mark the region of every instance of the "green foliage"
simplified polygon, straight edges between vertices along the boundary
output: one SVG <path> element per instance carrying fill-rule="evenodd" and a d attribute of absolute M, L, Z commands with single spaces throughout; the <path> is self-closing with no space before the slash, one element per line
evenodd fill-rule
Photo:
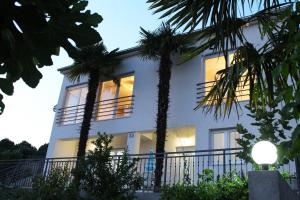
<path fill-rule="evenodd" d="M 104 199 L 117 200 L 129 200 L 134 199 L 134 192 L 139 189 L 142 183 L 141 177 L 137 174 L 136 163 L 137 160 L 130 160 L 126 152 L 121 156 L 116 157 L 112 157 L 111 154 L 112 147 L 110 144 L 112 140 L 112 136 L 98 134 L 98 139 L 94 143 L 96 147 L 94 151 L 90 151 L 88 155 L 86 160 L 81 163 L 81 168 L 84 172 L 82 179 L 82 188 L 92 197 L 100 200 Z"/>
<path fill-rule="evenodd" d="M 0 187 L 0 199 L 3 200 L 33 200 L 33 195 L 31 190 L 27 189 L 20 189 L 4 188 Z"/>
<path fill-rule="evenodd" d="M 167 116 L 169 105 L 169 99 L 171 72 L 172 67 L 173 63 L 172 58 L 172 53 L 181 52 L 184 47 L 190 40 L 190 35 L 176 34 L 176 30 L 172 28 L 169 24 L 162 23 L 162 25 L 157 29 L 153 31 L 147 31 L 141 27 L 141 38 L 139 42 L 141 49 L 141 54 L 143 58 L 148 59 L 159 59 L 159 68 L 158 72 L 159 76 L 158 91 L 158 102 L 157 106 L 156 127 L 156 153 L 160 154 L 164 152 L 165 144 L 166 133 L 167 123 Z M 155 181 L 154 185 L 155 190 L 159 190 L 161 183 L 162 170 L 164 165 L 163 160 L 157 157 L 155 165 Z"/>
<path fill-rule="evenodd" d="M 237 200 L 235 199 L 243 200 L 247 200 L 248 198 L 248 184 L 246 180 L 244 180 L 237 175 L 236 173 L 232 172 L 222 177 L 217 181 L 217 187 L 219 191 L 219 195 L 220 195 L 219 199 L 226 200 Z"/>
<path fill-rule="evenodd" d="M 5 138 L 6 139 L 2 139 L 0 142 L 0 152 L 4 151 L 5 150 L 14 148 L 15 145 L 14 142 L 10 141 L 9 139 Z"/>
<path fill-rule="evenodd" d="M 79 81 L 82 76 L 88 75 L 88 92 L 86 96 L 86 102 L 84 108 L 83 118 L 82 123 L 80 130 L 80 135 L 78 148 L 77 155 L 77 159 L 80 160 L 84 158 L 86 150 L 86 145 L 90 129 L 91 123 L 93 116 L 94 105 L 96 100 L 99 81 L 103 81 L 105 79 L 111 79 L 114 75 L 114 68 L 119 64 L 120 60 L 118 56 L 118 49 L 108 52 L 103 42 L 101 42 L 80 49 L 78 56 L 74 59 L 74 63 L 70 66 L 64 71 L 65 74 L 72 82 Z M 80 170 L 77 169 L 75 174 L 74 181 L 75 186 L 79 188 L 80 179 L 81 177 Z"/>
<path fill-rule="evenodd" d="M 101 42 L 88 46 L 87 46 L 78 50 L 78 56 L 74 59 L 74 63 L 70 66 L 64 72 L 69 79 L 74 82 L 79 81 L 81 77 L 88 75 L 94 70 L 100 71 L 99 72 L 101 79 L 105 79 L 112 78 L 114 71 L 114 67 L 119 66 L 120 60 L 118 57 L 118 50 L 120 49 L 115 49 L 109 52 L 106 48 L 102 41 Z"/>
<path fill-rule="evenodd" d="M 25 141 L 20 142 L 22 143 L 16 144 L 8 139 L 4 139 L 0 141 L 0 160 L 22 159 L 31 158 L 42 158 L 46 156 L 47 148 L 48 148 L 48 144 L 45 144 L 40 147 L 39 148 L 38 150 L 29 143 Z"/>
<path fill-rule="evenodd" d="M 223 70 L 219 71 L 217 80 L 208 94 L 200 102 L 198 109 L 202 106 L 208 112 L 213 111 L 216 118 L 227 115 L 229 116 L 233 107 L 238 111 L 239 107 L 238 94 L 237 90 L 242 85 L 249 84 L 250 96 L 250 107 L 256 111 L 258 116 L 262 116 L 267 124 L 261 126 L 261 132 L 263 132 L 261 139 L 266 138 L 273 140 L 286 139 L 278 145 L 279 151 L 283 155 L 279 157 L 290 159 L 299 156 L 300 148 L 300 127 L 298 124 L 291 132 L 291 137 L 284 139 L 285 135 L 281 130 L 277 130 L 276 125 L 268 120 L 272 120 L 273 111 L 281 116 L 283 120 L 279 119 L 275 120 L 285 131 L 290 129 L 288 123 L 291 119 L 299 121 L 300 117 L 299 106 L 300 108 L 299 70 L 300 56 L 299 58 L 300 46 L 300 3 L 296 1 L 278 1 L 258 0 L 244 1 L 246 0 L 215 1 L 207 0 L 203 1 L 183 0 L 185 1 L 177 0 L 170 2 L 162 0 L 148 0 L 147 2 L 151 4 L 150 8 L 155 10 L 156 13 L 161 12 L 165 13 L 161 17 L 170 16 L 169 22 L 178 27 L 184 26 L 193 30 L 200 24 L 204 29 L 198 32 L 198 36 L 194 39 L 200 43 L 192 47 L 183 55 L 183 61 L 186 61 L 208 49 L 213 49 L 214 51 L 223 52 L 226 56 L 229 49 L 236 49 L 232 63 Z M 258 46 L 249 41 L 244 36 L 243 30 L 246 25 L 253 22 L 257 23 L 261 36 L 264 40 L 262 45 Z M 260 5 L 251 16 L 244 17 L 246 12 L 237 12 L 238 8 L 246 9 L 252 9 L 254 5 Z M 247 133 L 246 129 L 244 135 L 245 141 L 240 141 L 245 146 L 249 146 L 248 140 L 254 139 L 253 134 Z M 260 111 L 273 106 L 274 102 L 282 106 L 281 110 L 273 110 L 267 113 Z M 271 116 L 263 116 L 266 114 Z"/>
<path fill-rule="evenodd" d="M 229 50 L 233 49 L 248 42 L 244 34 L 243 29 L 246 25 L 253 22 L 261 24 L 266 21 L 271 22 L 270 18 L 276 16 L 273 11 L 277 11 L 287 4 L 280 1 L 258 0 L 207 0 L 200 1 L 188 0 L 175 0 L 171 2 L 163 0 L 148 0 L 147 2 L 154 11 L 154 13 L 162 13 L 161 18 L 168 17 L 168 22 L 178 28 L 183 27 L 184 32 L 189 29 L 189 33 L 197 29 L 202 28 L 202 30 L 198 32 L 194 42 L 199 44 L 188 49 L 183 55 L 182 62 L 184 62 L 203 52 L 208 49 L 213 49 L 214 51 L 226 53 Z M 251 10 L 251 15 L 249 15 L 249 10 Z"/>
<path fill-rule="evenodd" d="M 291 150 L 291 146 L 287 145 L 290 141 L 288 136 L 291 132 L 292 128 L 290 124 L 292 119 L 292 117 L 285 112 L 282 112 L 279 108 L 279 103 L 274 103 L 267 108 L 260 106 L 253 108 L 246 106 L 246 107 L 250 112 L 249 116 L 254 119 L 255 123 L 250 123 L 254 126 L 258 127 L 259 134 L 251 133 L 240 124 L 237 125 L 237 130 L 241 136 L 241 138 L 237 139 L 238 144 L 242 147 L 243 151 L 238 154 L 239 157 L 245 160 L 254 164 L 254 162 L 251 157 L 251 150 L 254 144 L 262 140 L 266 140 L 271 142 L 277 146 L 278 154 L 278 165 L 284 164 L 288 162 L 288 160 L 294 160 L 295 156 Z"/>
<path fill-rule="evenodd" d="M 41 176 L 41 175 L 34 177 L 32 189 L 5 188 L 0 188 L 0 199 L 11 200 L 59 200 L 63 199 L 68 200 L 74 200 L 75 190 L 70 183 L 70 179 L 71 175 L 67 166 L 64 167 L 60 167 L 52 168 L 49 173 L 47 177 Z"/>
<path fill-rule="evenodd" d="M 102 17 L 97 14 L 93 14 L 88 10 L 85 9 L 89 1 L 79 0 L 53 0 L 49 1 L 23 0 L 1 0 L 0 3 L 0 45 L 0 73 L 3 77 L 0 78 L 0 88 L 3 93 L 7 95 L 12 95 L 14 89 L 12 84 L 21 78 L 29 87 L 36 87 L 42 77 L 42 73 L 37 69 L 44 66 L 49 66 L 53 64 L 51 56 L 58 55 L 61 47 L 65 49 L 71 58 L 76 58 L 78 53 L 77 47 L 81 48 L 85 46 L 91 45 L 100 41 L 101 37 L 94 28 L 102 21 Z M 2 101 L 4 95 L 0 94 L 0 114 L 2 113 L 5 106 Z M 73 44 L 72 40 L 76 44 L 76 48 Z"/>
<path fill-rule="evenodd" d="M 189 37 L 186 35 L 176 34 L 176 30 L 171 28 L 172 27 L 168 24 L 162 23 L 162 25 L 157 29 L 153 31 L 147 31 L 141 27 L 141 32 L 140 30 L 141 38 L 138 44 L 142 47 L 141 52 L 143 57 L 151 59 L 157 59 L 163 56 L 164 54 L 172 52 L 177 52 L 182 50 L 184 46 L 187 42 Z"/>
<path fill-rule="evenodd" d="M 281 176 L 287 181 L 289 181 L 292 177 L 293 179 L 293 176 L 290 172 L 286 171 L 282 171 L 281 173 L 280 171 Z"/>
<path fill-rule="evenodd" d="M 44 144 L 42 145 L 38 148 L 37 153 L 36 153 L 38 157 L 46 157 L 47 152 L 48 148 L 48 144 Z"/>
<path fill-rule="evenodd" d="M 163 188 L 162 193 L 161 200 L 235 200 L 239 199 L 240 200 L 244 200 L 248 199 L 248 186 L 247 181 L 242 179 L 234 172 L 224 175 L 218 179 L 214 181 L 213 175 L 213 171 L 209 169 L 205 169 L 202 174 L 199 174 L 199 181 L 197 185 L 178 184 L 171 186 L 167 186 Z"/>
<path fill-rule="evenodd" d="M 208 49 L 223 53 L 227 59 L 228 50 L 236 49 L 232 63 L 223 70 L 219 71 L 214 85 L 207 95 L 200 102 L 198 108 L 202 107 L 206 112 L 213 112 L 216 118 L 223 116 L 229 116 L 233 107 L 237 112 L 241 108 L 238 99 L 240 85 L 249 85 L 250 97 L 250 106 L 255 112 L 260 124 L 256 124 L 260 129 L 261 135 L 258 139 L 268 139 L 276 143 L 279 150 L 281 162 L 299 157 L 300 147 L 300 126 L 297 125 L 291 129 L 289 125 L 290 120 L 300 121 L 300 83 L 299 79 L 300 69 L 300 3 L 296 1 L 241 0 L 217 1 L 206 0 L 202 1 L 184 0 L 185 1 L 176 0 L 171 2 L 162 0 L 148 0 L 155 12 L 164 12 L 163 17 L 170 16 L 169 22 L 179 27 L 184 26 L 193 30 L 201 23 L 204 29 L 198 32 L 198 37 L 194 40 L 200 42 L 185 53 L 183 61 L 186 61 Z M 257 23 L 263 43 L 258 45 L 244 37 L 243 30 L 247 24 Z M 255 140 L 253 135 L 246 130 L 242 130 L 244 136 L 241 142 L 242 146 L 251 146 L 250 140 Z M 240 8 L 249 9 L 258 4 L 262 5 L 251 15 L 244 18 L 245 13 L 236 12 Z M 291 131 L 291 137 L 286 137 L 285 133 Z M 274 120 L 274 114 L 281 116 Z M 274 106 L 280 105 L 280 109 L 276 109 Z M 244 152 L 244 158 L 250 152 Z"/>
<path fill-rule="evenodd" d="M 32 189 L 33 195 L 33 199 L 40 200 L 48 200 L 73 199 L 75 193 L 74 189 L 70 183 L 70 179 L 71 175 L 67 165 L 63 167 L 64 168 L 59 167 L 51 169 L 47 177 L 41 176 L 36 176 L 33 181 L 33 185 Z"/>

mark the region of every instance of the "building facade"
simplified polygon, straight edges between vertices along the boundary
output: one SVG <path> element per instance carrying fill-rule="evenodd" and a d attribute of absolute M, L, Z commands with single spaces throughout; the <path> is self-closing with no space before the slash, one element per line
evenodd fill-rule
<path fill-rule="evenodd" d="M 121 51 L 122 62 L 116 71 L 117 80 L 104 80 L 100 82 L 94 112 L 87 149 L 92 151 L 93 147 L 92 141 L 96 139 L 98 132 L 113 135 L 113 154 L 119 155 L 126 149 L 131 154 L 153 153 L 155 149 L 155 134 L 157 103 L 158 67 L 160 61 L 143 59 L 139 53 L 138 48 Z M 256 128 L 251 126 L 252 119 L 247 116 L 247 110 L 243 107 L 247 104 L 249 96 L 248 86 L 241 86 L 239 93 L 239 100 L 242 108 L 238 113 L 233 110 L 231 116 L 216 120 L 212 113 L 204 113 L 201 108 L 195 110 L 197 103 L 209 90 L 215 80 L 216 72 L 225 67 L 225 60 L 222 54 L 214 54 L 210 51 L 206 51 L 184 64 L 176 65 L 177 56 L 173 55 L 173 64 L 170 88 L 170 102 L 168 114 L 168 126 L 165 151 L 170 152 L 176 152 L 213 149 L 233 148 L 237 147 L 235 139 L 239 136 L 236 130 L 237 123 L 242 123 L 250 132 L 257 132 Z M 87 92 L 87 77 L 76 83 L 71 82 L 65 75 L 56 107 L 56 112 L 47 154 L 47 158 L 74 157 L 77 151 L 80 127 L 83 115 L 85 99 Z M 246 38 L 259 46 L 263 42 L 260 36 L 258 26 L 250 25 L 244 28 Z M 228 61 L 232 58 L 233 52 L 230 52 Z M 64 75 L 64 67 L 59 70 Z"/>

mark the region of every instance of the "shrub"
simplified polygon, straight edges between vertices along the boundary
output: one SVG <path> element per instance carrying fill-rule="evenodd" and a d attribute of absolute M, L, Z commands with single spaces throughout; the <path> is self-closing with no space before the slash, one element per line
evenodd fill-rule
<path fill-rule="evenodd" d="M 34 199 L 39 200 L 49 200 L 74 199 L 72 198 L 74 194 L 74 193 L 72 185 L 70 183 L 70 179 L 71 175 L 69 171 L 67 164 L 66 166 L 62 167 L 58 167 L 51 169 L 47 177 L 41 176 L 36 176 L 33 181 L 33 185 L 32 189 L 34 194 Z"/>
<path fill-rule="evenodd" d="M 0 199 L 3 200 L 32 200 L 33 198 L 32 191 L 28 189 L 16 189 L 0 187 Z"/>
<path fill-rule="evenodd" d="M 247 200 L 248 198 L 248 182 L 245 180 L 241 178 L 235 173 L 233 172 L 221 177 L 216 183 L 220 195 L 219 199 L 226 200 L 238 200 L 236 199 L 243 200 Z"/>
<path fill-rule="evenodd" d="M 136 190 L 140 188 L 142 181 L 141 177 L 136 173 L 136 160 L 130 160 L 126 152 L 121 156 L 116 157 L 112 158 L 111 153 L 112 147 L 109 145 L 112 141 L 112 136 L 103 135 L 97 134 L 99 135 L 98 139 L 94 143 L 95 147 L 95 151 L 90 151 L 85 161 L 83 161 L 82 166 L 84 174 L 82 178 L 82 187 L 93 199 L 97 199 L 101 200 L 105 199 L 116 200 L 129 200 L 134 199 L 134 194 Z"/>
<path fill-rule="evenodd" d="M 173 186 L 165 186 L 162 190 L 161 200 L 238 200 L 244 200 L 248 199 L 248 188 L 247 181 L 242 179 L 235 173 L 231 173 L 224 175 L 218 179 L 214 181 L 213 174 L 213 170 L 203 170 L 203 173 L 199 175 L 199 181 L 197 185 L 177 184 Z"/>

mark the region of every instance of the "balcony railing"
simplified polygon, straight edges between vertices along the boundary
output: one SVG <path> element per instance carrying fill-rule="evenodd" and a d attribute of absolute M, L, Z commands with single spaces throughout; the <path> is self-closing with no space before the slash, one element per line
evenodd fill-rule
<path fill-rule="evenodd" d="M 125 97 L 114 98 L 96 102 L 94 105 L 93 118 L 93 120 L 104 120 L 118 118 L 126 117 L 130 116 L 133 111 L 134 96 L 123 96 Z M 81 104 L 81 105 L 72 106 L 68 107 L 64 107 L 56 110 L 57 114 L 56 121 L 56 123 L 63 125 L 79 123 L 82 122 L 83 117 L 84 113 L 85 104 Z"/>
<path fill-rule="evenodd" d="M 191 184 L 195 184 L 199 181 L 198 176 L 205 169 L 211 169 L 214 173 L 214 178 L 216 179 L 226 173 L 235 172 L 242 177 L 246 177 L 248 171 L 252 171 L 254 168 L 250 163 L 246 163 L 237 157 L 237 153 L 240 152 L 240 149 L 218 149 L 216 150 L 200 150 L 196 151 L 174 152 L 160 154 L 159 159 L 163 159 L 164 164 L 162 180 L 162 185 L 172 185 L 178 183 L 188 182 Z M 76 167 L 76 158 L 55 158 L 51 159 L 20 160 L 6 161 L 0 161 L 0 184 L 12 187 L 32 187 L 32 180 L 35 175 L 42 175 L 47 176 L 51 169 L 59 167 L 66 167 L 71 171 Z M 137 172 L 143 179 L 143 185 L 141 190 L 152 190 L 154 182 L 154 174 L 156 158 L 156 154 L 136 154 L 134 155 L 129 155 L 130 160 L 134 158 L 138 159 L 136 164 Z M 292 162 L 282 166 L 278 166 L 277 170 L 290 173 L 292 175 L 289 180 L 290 183 L 295 182 L 296 176 L 294 163 Z M 119 155 L 117 156 L 112 156 L 112 166 L 116 167 L 123 157 Z M 69 181 L 71 182 L 73 176 L 69 176 Z"/>
<path fill-rule="evenodd" d="M 249 81 L 244 84 L 245 78 L 246 78 L 244 75 L 240 83 L 237 88 L 236 93 L 236 97 L 238 101 L 250 100 L 249 99 L 250 94 L 249 87 Z M 209 82 L 198 83 L 197 86 L 197 103 L 202 99 L 207 96 L 207 95 L 211 89 L 212 89 L 216 82 L 217 81 L 207 81 Z"/>

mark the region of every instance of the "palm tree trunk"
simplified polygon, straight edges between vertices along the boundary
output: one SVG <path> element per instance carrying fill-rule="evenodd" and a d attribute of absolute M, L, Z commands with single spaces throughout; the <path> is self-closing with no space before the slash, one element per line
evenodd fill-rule
<path fill-rule="evenodd" d="M 84 159 L 86 150 L 86 146 L 88 138 L 91 122 L 93 115 L 94 106 L 96 99 L 97 90 L 99 82 L 99 71 L 97 70 L 91 70 L 89 74 L 88 87 L 88 92 L 86 98 L 86 103 L 85 105 L 83 119 L 80 131 L 79 146 L 78 144 L 77 161 L 76 168 L 74 176 L 74 181 L 76 188 L 79 188 L 80 184 L 80 179 L 82 175 L 82 173 L 80 169 L 81 161 Z"/>
<path fill-rule="evenodd" d="M 298 190 L 300 190 L 300 156 L 297 156 L 295 160 L 296 173 L 296 177 L 297 185 Z"/>
<path fill-rule="evenodd" d="M 155 178 L 154 191 L 157 192 L 160 190 L 161 184 L 162 173 L 164 162 L 165 144 L 166 136 L 167 122 L 167 118 L 169 103 L 169 93 L 171 74 L 172 61 L 171 60 L 171 53 L 167 51 L 164 55 L 161 56 L 159 69 L 159 73 L 158 96 L 158 106 L 156 124 L 156 159 Z"/>

